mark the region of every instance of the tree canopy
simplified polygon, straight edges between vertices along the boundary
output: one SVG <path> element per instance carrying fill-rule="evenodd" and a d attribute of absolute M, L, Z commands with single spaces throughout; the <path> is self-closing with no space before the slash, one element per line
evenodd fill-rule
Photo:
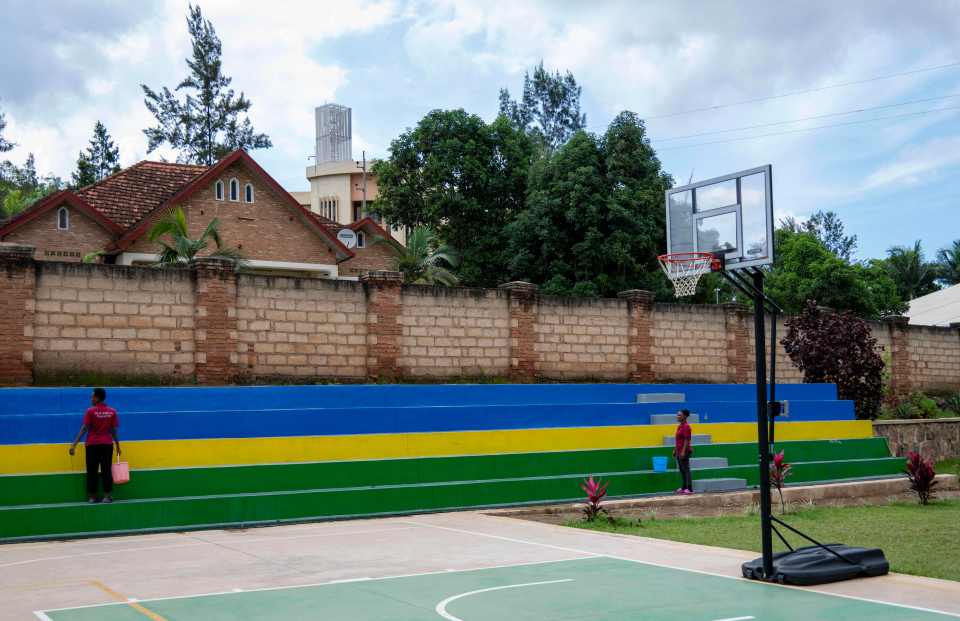
<path fill-rule="evenodd" d="M 499 111 L 500 115 L 507 117 L 514 126 L 530 135 L 536 143 L 548 150 L 554 150 L 571 138 L 575 133 L 586 127 L 586 115 L 581 112 L 580 99 L 582 89 L 569 70 L 564 76 L 558 71 L 551 74 L 542 62 L 534 68 L 532 78 L 529 72 L 525 72 L 522 94 L 519 101 L 511 99 L 509 91 L 505 88 L 500 90 L 499 99 L 500 104 Z"/>
<path fill-rule="evenodd" d="M 460 257 L 459 278 L 467 286 L 495 286 L 501 282 L 506 272 L 505 248 L 501 234 L 505 225 L 523 209 L 527 174 L 532 153 L 531 141 L 502 117 L 487 125 L 480 117 L 459 110 L 435 110 L 427 114 L 414 129 L 407 130 L 391 143 L 389 158 L 376 163 L 373 169 L 378 178 L 379 194 L 372 210 L 392 224 L 411 228 L 426 224 L 435 231 L 440 242 L 450 247 Z"/>
<path fill-rule="evenodd" d="M 610 296 L 629 288 L 662 289 L 664 285 L 655 259 L 666 241 L 662 196 L 673 180 L 663 172 L 646 136 L 643 122 L 632 112 L 622 112 L 611 124 L 602 139 L 581 130 L 549 157 L 535 163 L 530 176 L 526 209 L 507 229 L 511 277 L 541 284 L 544 293 L 559 295 Z"/>
<path fill-rule="evenodd" d="M 52 174 L 41 177 L 37 172 L 34 155 L 30 152 L 23 166 L 18 166 L 8 160 L 0 163 L 0 218 L 9 218 L 21 212 L 38 200 L 52 193 L 63 189 L 64 183 L 60 178 Z"/>
<path fill-rule="evenodd" d="M 941 281 L 947 285 L 953 285 L 960 284 L 960 239 L 957 239 L 945 248 L 941 248 L 937 253 L 938 275 Z"/>
<path fill-rule="evenodd" d="M 148 153 L 167 143 L 179 152 L 178 161 L 210 165 L 237 148 L 248 150 L 272 147 L 272 143 L 266 134 L 256 133 L 246 113 L 252 105 L 242 92 L 237 96 L 230 86 L 232 79 L 222 74 L 222 45 L 211 22 L 203 18 L 200 8 L 190 5 L 187 23 L 192 42 L 192 56 L 186 60 L 190 73 L 174 90 L 186 92 L 183 100 L 179 100 L 166 86 L 158 92 L 141 83 L 146 106 L 156 119 L 158 125 L 144 130 L 148 140 Z"/>
<path fill-rule="evenodd" d="M 86 152 L 80 152 L 77 162 L 77 170 L 72 174 L 73 187 L 83 187 L 97 182 L 109 175 L 120 171 L 119 158 L 119 150 L 115 145 L 106 128 L 101 122 L 97 121 L 94 128 L 94 132 Z"/>
<path fill-rule="evenodd" d="M 6 127 L 6 121 L 4 113 L 0 111 L 0 153 L 9 151 L 16 145 L 9 141 L 4 138 L 3 133 Z"/>
<path fill-rule="evenodd" d="M 768 275 L 766 283 L 768 294 L 790 313 L 800 313 L 811 298 L 823 305 L 840 311 L 849 310 L 861 316 L 877 318 L 889 314 L 900 314 L 905 308 L 895 284 L 881 264 L 875 262 L 866 265 L 849 263 L 834 254 L 812 232 L 799 233 L 782 228 L 776 231 L 777 254 L 774 267 Z"/>
<path fill-rule="evenodd" d="M 805 232 L 813 234 L 828 250 L 845 261 L 850 262 L 857 247 L 858 239 L 856 235 L 846 235 L 845 228 L 838 215 L 832 211 L 818 211 L 805 221 L 799 221 L 792 217 L 785 218 L 782 222 L 782 227 L 797 233 Z"/>
<path fill-rule="evenodd" d="M 936 264 L 927 262 L 921 244 L 921 240 L 917 240 L 912 247 L 902 246 L 895 246 L 888 249 L 886 259 L 882 264 L 893 281 L 901 298 L 907 301 L 927 294 L 937 290 L 938 268 Z"/>

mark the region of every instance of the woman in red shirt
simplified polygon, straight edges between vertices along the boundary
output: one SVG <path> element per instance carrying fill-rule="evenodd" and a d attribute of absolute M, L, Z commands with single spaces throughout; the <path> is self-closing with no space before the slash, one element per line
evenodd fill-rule
<path fill-rule="evenodd" d="M 118 458 L 121 452 L 117 431 L 118 423 L 117 411 L 105 404 L 106 392 L 103 388 L 94 388 L 91 399 L 91 406 L 85 413 L 82 425 L 69 450 L 70 456 L 74 455 L 76 446 L 85 433 L 87 435 L 85 445 L 86 471 L 86 484 L 89 504 L 99 502 L 97 495 L 98 487 L 97 483 L 98 471 L 104 494 L 103 503 L 111 503 L 113 482 L 111 465 L 113 445 L 115 442 Z"/>
<path fill-rule="evenodd" d="M 685 409 L 681 409 L 677 414 L 678 425 L 675 436 L 675 442 L 673 454 L 676 459 L 682 480 L 682 484 L 681 488 L 677 489 L 676 493 L 685 495 L 693 493 L 692 479 L 690 469 L 690 456 L 692 453 L 692 437 L 691 428 L 687 421 L 689 414 L 689 410 Z"/>

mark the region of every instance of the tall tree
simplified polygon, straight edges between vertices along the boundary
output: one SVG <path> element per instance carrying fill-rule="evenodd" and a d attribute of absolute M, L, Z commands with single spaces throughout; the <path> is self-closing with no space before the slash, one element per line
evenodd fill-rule
<path fill-rule="evenodd" d="M 8 160 L 0 163 L 0 218 L 10 217 L 19 213 L 44 196 L 62 189 L 64 185 L 61 179 L 53 174 L 49 174 L 41 178 L 37 172 L 34 155 L 30 152 L 23 167 L 14 164 Z"/>
<path fill-rule="evenodd" d="M 501 231 L 523 209 L 527 175 L 532 154 L 531 141 L 502 117 L 490 124 L 462 110 L 434 110 L 426 115 L 414 129 L 407 130 L 390 144 L 390 158 L 376 163 L 373 170 L 378 178 L 379 195 L 372 210 L 390 223 L 412 228 L 424 224 L 436 231 L 439 242 L 452 248 L 461 259 L 458 274 L 462 283 L 469 286 L 495 286 L 502 281 L 506 271 L 506 257 Z"/>
<path fill-rule="evenodd" d="M 888 249 L 885 264 L 886 270 L 895 283 L 901 298 L 908 301 L 932 292 L 938 289 L 936 282 L 938 275 L 937 265 L 927 262 L 921 246 L 921 241 L 917 240 L 913 247 L 895 246 Z"/>
<path fill-rule="evenodd" d="M 937 253 L 938 274 L 940 279 L 947 285 L 953 285 L 960 284 L 960 239 L 954 241 L 949 246 L 940 249 Z"/>
<path fill-rule="evenodd" d="M 811 299 L 825 306 L 841 311 L 849 310 L 863 317 L 874 318 L 902 312 L 905 307 L 894 282 L 888 275 L 884 267 L 875 263 L 864 265 L 847 263 L 828 250 L 813 233 L 796 233 L 784 228 L 776 230 L 777 257 L 773 268 L 767 278 L 767 291 L 788 313 L 800 313 Z"/>
<path fill-rule="evenodd" d="M 533 137 L 548 150 L 554 150 L 571 138 L 575 133 L 586 127 L 586 115 L 582 113 L 580 104 L 581 88 L 570 71 L 563 75 L 558 71 L 552 74 L 546 70 L 542 61 L 534 69 L 532 78 L 529 72 L 525 72 L 523 89 L 520 101 L 512 100 L 508 89 L 502 88 L 499 95 L 500 114 L 509 118 L 516 128 L 523 130 Z"/>
<path fill-rule="evenodd" d="M 539 160 L 531 170 L 526 209 L 507 230 L 511 277 L 538 283 L 547 294 L 581 296 L 611 296 L 626 289 L 642 288 L 658 292 L 662 297 L 670 295 L 655 259 L 665 244 L 663 193 L 673 184 L 670 176 L 664 173 L 646 135 L 644 124 L 633 112 L 623 112 L 615 118 L 602 138 L 580 131 L 549 157 Z"/>
<path fill-rule="evenodd" d="M 232 79 L 222 74 L 221 57 L 222 45 L 211 22 L 203 18 L 200 8 L 190 5 L 187 23 L 192 42 L 192 57 L 185 60 L 191 72 L 174 90 L 187 92 L 182 102 L 165 86 L 159 93 L 142 84 L 146 107 L 156 117 L 157 126 L 143 130 L 148 139 L 148 153 L 165 143 L 179 151 L 178 161 L 211 165 L 226 154 L 239 148 L 247 150 L 272 147 L 272 143 L 266 134 L 256 133 L 246 113 L 252 105 L 242 92 L 237 96 L 230 86 Z"/>
<path fill-rule="evenodd" d="M 799 221 L 792 217 L 781 220 L 781 227 L 796 233 L 808 232 L 812 234 L 831 252 L 845 261 L 850 262 L 858 244 L 858 239 L 856 235 L 846 235 L 844 226 L 838 215 L 832 211 L 818 211 L 805 221 Z"/>
<path fill-rule="evenodd" d="M 6 122 L 4 113 L 0 112 L 0 153 L 9 151 L 15 146 L 14 143 L 10 142 L 3 137 L 3 133 L 6 127 Z"/>
<path fill-rule="evenodd" d="M 107 176 L 120 171 L 119 158 L 119 151 L 102 122 L 97 121 L 93 134 L 86 152 L 80 152 L 77 162 L 77 170 L 73 173 L 72 178 L 74 187 L 83 187 L 98 182 Z"/>

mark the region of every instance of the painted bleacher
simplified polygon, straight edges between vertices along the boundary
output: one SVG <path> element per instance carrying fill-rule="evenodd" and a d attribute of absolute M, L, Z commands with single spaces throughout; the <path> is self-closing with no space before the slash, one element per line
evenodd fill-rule
<path fill-rule="evenodd" d="M 677 472 L 653 472 L 652 457 L 671 454 L 663 439 L 673 433 L 673 424 L 650 425 L 650 417 L 686 407 L 700 416 L 693 432 L 710 437 L 711 444 L 696 447 L 696 458 L 713 458 L 694 470 L 694 481 L 738 480 L 756 485 L 755 405 L 753 385 L 546 384 L 542 385 L 385 385 L 198 388 L 108 388 L 108 402 L 119 410 L 124 457 L 132 468 L 132 483 L 117 487 L 113 505 L 88 505 L 84 502 L 82 450 L 72 458 L 66 453 L 89 398 L 89 389 L 0 389 L 9 407 L 0 416 L 0 540 L 152 530 L 169 530 L 573 500 L 580 499 L 579 483 L 585 475 L 603 476 L 613 497 L 667 492 L 677 486 Z M 852 403 L 837 400 L 834 385 L 781 385 L 777 397 L 791 400 L 791 417 L 778 426 L 777 450 L 785 450 L 796 483 L 897 475 L 902 460 L 890 457 L 884 439 L 873 438 L 870 422 L 854 420 Z M 637 403 L 637 394 L 682 393 L 683 403 Z"/>

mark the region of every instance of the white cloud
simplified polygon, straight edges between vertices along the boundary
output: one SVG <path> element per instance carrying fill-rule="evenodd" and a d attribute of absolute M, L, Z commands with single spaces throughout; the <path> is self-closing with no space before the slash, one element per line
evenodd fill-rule
<path fill-rule="evenodd" d="M 912 185 L 934 179 L 942 169 L 960 164 L 960 135 L 932 139 L 920 144 L 911 145 L 903 149 L 893 160 L 879 168 L 867 177 L 862 186 L 864 190 L 873 190 L 892 185 Z"/>

